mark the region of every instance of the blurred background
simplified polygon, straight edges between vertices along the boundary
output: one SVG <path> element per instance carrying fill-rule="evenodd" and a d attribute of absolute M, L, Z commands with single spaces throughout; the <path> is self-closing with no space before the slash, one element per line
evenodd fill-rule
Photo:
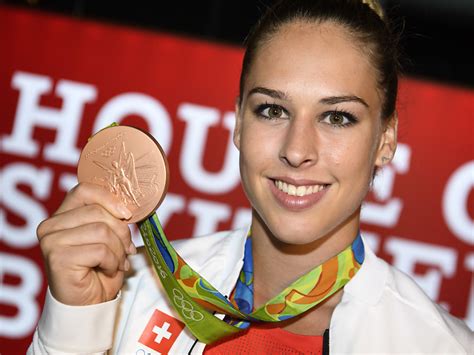
<path fill-rule="evenodd" d="M 149 1 L 143 0 L 116 2 L 76 0 L 1 0 L 0 4 L 13 5 L 35 10 L 53 12 L 83 19 L 89 19 L 185 35 L 218 42 L 241 45 L 250 27 L 254 24 L 266 7 L 274 2 L 270 0 L 239 1 L 207 0 L 189 2 L 181 1 Z M 474 52 L 471 44 L 474 33 L 474 0 L 380 0 L 381 3 L 391 17 L 396 18 L 397 28 L 403 29 L 402 46 L 404 53 L 403 67 L 406 74 L 469 87 L 474 87 Z"/>
<path fill-rule="evenodd" d="M 250 207 L 241 189 L 237 153 L 231 139 L 244 39 L 249 30 L 272 0 L 243 1 L 206 0 L 194 1 L 136 1 L 120 2 L 81 0 L 0 0 L 0 351 L 1 355 L 25 353 L 41 313 L 47 285 L 43 263 L 36 236 L 36 226 L 55 211 L 69 189 L 76 184 L 76 168 L 80 150 L 93 133 L 114 121 L 139 127 L 150 132 L 161 144 L 168 157 L 171 176 L 169 193 L 157 212 L 170 240 L 241 227 L 249 222 Z M 362 234 L 377 254 L 412 277 L 432 299 L 474 328 L 474 110 L 474 52 L 471 44 L 474 33 L 474 0 L 386 0 L 381 2 L 402 34 L 402 62 L 404 77 L 400 84 L 399 113 L 399 143 L 394 160 L 377 177 L 362 210 Z M 143 244 L 135 227 L 131 226 L 136 246 Z M 137 341 L 137 350 L 145 347 Z"/>

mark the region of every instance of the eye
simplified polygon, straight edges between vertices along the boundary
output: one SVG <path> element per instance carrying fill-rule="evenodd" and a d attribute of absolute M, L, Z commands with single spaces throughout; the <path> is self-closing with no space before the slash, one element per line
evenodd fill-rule
<path fill-rule="evenodd" d="M 255 111 L 256 114 L 266 119 L 271 119 L 269 120 L 284 118 L 288 118 L 288 115 L 286 111 L 282 106 L 274 104 L 261 104 L 263 105 L 259 105 Z"/>
<path fill-rule="evenodd" d="M 357 120 L 354 115 L 351 114 L 347 112 L 339 111 L 331 111 L 323 114 L 323 117 L 322 122 L 329 124 L 336 127 L 346 127 L 356 123 L 358 121 Z"/>

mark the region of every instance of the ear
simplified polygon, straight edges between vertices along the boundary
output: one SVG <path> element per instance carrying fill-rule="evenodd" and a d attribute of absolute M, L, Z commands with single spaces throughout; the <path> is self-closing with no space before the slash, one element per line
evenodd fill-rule
<path fill-rule="evenodd" d="M 381 167 L 389 163 L 394 157 L 397 145 L 398 116 L 397 112 L 395 111 L 391 118 L 390 117 L 386 124 L 383 132 L 381 136 L 376 158 L 375 164 L 377 167 Z"/>
<path fill-rule="evenodd" d="M 239 96 L 236 100 L 235 105 L 235 126 L 233 136 L 233 140 L 234 144 L 238 150 L 240 150 L 240 146 L 241 128 L 241 122 L 242 122 L 240 106 L 240 99 Z"/>

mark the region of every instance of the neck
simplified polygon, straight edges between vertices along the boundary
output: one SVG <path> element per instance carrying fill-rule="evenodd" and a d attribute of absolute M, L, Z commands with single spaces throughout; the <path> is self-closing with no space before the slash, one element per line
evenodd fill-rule
<path fill-rule="evenodd" d="M 252 237 L 254 272 L 254 306 L 257 308 L 279 293 L 289 285 L 303 275 L 340 252 L 353 242 L 359 230 L 359 211 L 356 211 L 352 217 L 337 229 L 326 234 L 315 238 L 311 243 L 300 245 L 288 244 L 279 240 L 277 235 L 269 230 L 254 210 L 252 222 Z"/>

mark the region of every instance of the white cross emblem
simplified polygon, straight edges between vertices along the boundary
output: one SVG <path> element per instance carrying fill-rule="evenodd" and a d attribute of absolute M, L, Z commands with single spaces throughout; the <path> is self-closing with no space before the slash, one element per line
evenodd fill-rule
<path fill-rule="evenodd" d="M 164 322 L 163 326 L 162 327 L 154 326 L 152 332 L 156 334 L 155 340 L 153 340 L 157 343 L 161 343 L 161 342 L 163 338 L 168 339 L 171 337 L 172 333 L 168 332 L 170 325 L 168 322 Z"/>

